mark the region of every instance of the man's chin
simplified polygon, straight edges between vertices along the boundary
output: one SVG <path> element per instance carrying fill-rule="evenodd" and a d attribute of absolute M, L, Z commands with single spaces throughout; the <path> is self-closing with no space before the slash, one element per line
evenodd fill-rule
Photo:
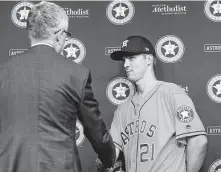
<path fill-rule="evenodd" d="M 127 79 L 132 82 L 135 82 L 134 78 L 130 76 L 127 75 Z"/>

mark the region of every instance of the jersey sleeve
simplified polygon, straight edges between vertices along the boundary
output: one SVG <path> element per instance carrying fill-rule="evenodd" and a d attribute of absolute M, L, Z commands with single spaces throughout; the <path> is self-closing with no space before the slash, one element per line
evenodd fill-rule
<path fill-rule="evenodd" d="M 118 112 L 118 108 L 114 113 L 114 117 L 112 122 L 111 125 L 110 133 L 112 137 L 114 143 L 116 147 L 120 149 L 122 152 L 122 147 L 123 143 L 120 135 L 121 131 L 120 125 L 121 126 L 120 120 Z"/>
<path fill-rule="evenodd" d="M 173 95 L 173 96 L 175 107 L 175 123 L 176 135 L 176 139 L 180 139 L 185 138 L 191 136 L 193 136 L 205 134 L 206 135 L 205 129 L 199 116 L 197 113 L 193 103 L 190 97 L 182 90 L 183 91 L 177 92 Z"/>

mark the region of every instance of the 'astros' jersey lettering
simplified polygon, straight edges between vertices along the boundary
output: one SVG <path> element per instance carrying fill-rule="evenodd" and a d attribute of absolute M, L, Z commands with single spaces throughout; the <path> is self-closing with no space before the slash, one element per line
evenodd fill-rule
<path fill-rule="evenodd" d="M 176 84 L 159 81 L 144 97 L 138 105 L 137 94 L 136 94 L 129 100 L 119 106 L 115 112 L 114 118 L 111 127 L 111 134 L 116 146 L 123 151 L 125 159 L 126 169 L 127 172 L 186 172 L 185 161 L 185 157 L 186 137 L 195 135 L 206 134 L 204 127 L 199 117 L 189 96 L 178 86 Z"/>

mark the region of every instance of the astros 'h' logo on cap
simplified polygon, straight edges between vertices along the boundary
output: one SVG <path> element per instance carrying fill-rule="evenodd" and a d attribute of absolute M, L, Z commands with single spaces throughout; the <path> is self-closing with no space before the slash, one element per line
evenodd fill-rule
<path fill-rule="evenodd" d="M 123 40 L 122 47 L 122 48 L 125 47 L 127 47 L 127 42 L 128 44 L 129 40 L 125 40 L 124 42 Z"/>
<path fill-rule="evenodd" d="M 132 35 L 134 36 L 130 36 L 125 39 L 122 44 L 121 50 L 113 52 L 110 56 L 113 60 L 117 60 L 122 61 L 123 59 L 123 57 L 136 55 L 139 54 L 150 54 L 154 56 L 154 57 L 156 56 L 154 47 L 153 46 L 151 42 L 146 38 L 142 36 L 138 35 Z"/>

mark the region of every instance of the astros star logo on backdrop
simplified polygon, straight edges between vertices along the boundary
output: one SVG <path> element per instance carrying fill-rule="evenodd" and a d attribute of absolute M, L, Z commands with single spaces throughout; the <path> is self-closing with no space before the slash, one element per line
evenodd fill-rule
<path fill-rule="evenodd" d="M 207 93 L 210 99 L 215 102 L 217 103 L 221 103 L 221 75 L 219 74 L 214 76 L 208 81 L 207 86 Z"/>
<path fill-rule="evenodd" d="M 172 35 L 167 35 L 165 36 L 164 36 L 158 40 L 155 47 L 158 58 L 162 61 L 166 63 L 174 63 L 181 60 L 185 51 L 184 43 L 183 43 L 181 39 L 176 36 Z"/>
<path fill-rule="evenodd" d="M 215 95 L 216 93 L 216 97 L 217 96 L 221 94 L 221 80 L 219 80 L 218 83 L 213 85 L 213 88 L 217 89 L 216 90 Z"/>
<path fill-rule="evenodd" d="M 126 16 L 125 12 L 130 8 L 127 8 L 121 5 L 123 4 L 121 2 L 118 7 L 113 8 L 113 11 L 117 12 L 116 13 L 114 17 L 116 18 L 120 16 L 125 17 L 126 17 Z"/>
<path fill-rule="evenodd" d="M 108 99 L 112 104 L 117 105 L 121 104 L 122 103 L 128 99 L 130 97 L 134 95 L 135 91 L 135 89 L 134 84 L 125 78 L 123 77 L 118 77 L 109 82 L 109 83 L 106 89 L 106 94 Z"/>
<path fill-rule="evenodd" d="M 221 13 L 221 5 L 219 1 L 220 0 L 218 0 L 216 4 L 211 5 L 210 7 L 213 8 L 214 12 L 213 10 L 213 15 L 218 14 L 216 13 Z"/>
<path fill-rule="evenodd" d="M 122 84 L 121 82 L 119 86 L 114 88 L 113 90 L 117 93 L 115 97 L 118 98 L 118 97 L 122 97 L 126 98 L 126 92 L 129 88 L 122 86 Z"/>
<path fill-rule="evenodd" d="M 123 25 L 131 21 L 134 15 L 135 11 L 135 10 L 134 6 L 132 2 L 128 0 L 115 0 L 111 2 L 110 2 L 108 6 L 107 7 L 106 11 L 106 15 L 109 21 L 114 24 L 117 25 Z"/>
<path fill-rule="evenodd" d="M 13 8 L 11 12 L 11 19 L 13 23 L 17 26 L 22 28 L 26 28 L 27 26 L 27 20 L 28 14 L 30 10 L 33 6 L 35 4 L 28 2 L 21 2 L 17 4 L 13 7 Z"/>
<path fill-rule="evenodd" d="M 83 132 L 84 130 L 82 124 L 81 125 L 80 121 L 77 120 L 76 125 L 76 144 L 77 146 L 81 146 L 84 140 L 85 140 L 85 136 Z"/>
<path fill-rule="evenodd" d="M 164 54 L 166 56 L 169 54 L 171 54 L 175 56 L 175 49 L 179 47 L 174 44 L 171 44 L 171 41 L 169 41 L 169 43 L 161 47 L 164 48 L 166 50 Z"/>
<path fill-rule="evenodd" d="M 220 0 L 207 0 L 204 5 L 204 12 L 207 18 L 212 21 L 217 22 L 221 22 L 221 4 Z"/>
<path fill-rule="evenodd" d="M 67 53 L 66 57 L 69 58 L 73 57 L 74 59 L 74 61 L 77 57 L 76 52 L 80 51 L 78 50 L 81 50 L 76 47 L 74 47 L 72 43 L 71 43 L 69 47 L 67 45 L 65 49 L 62 50 L 67 52 Z"/>
<path fill-rule="evenodd" d="M 20 16 L 19 20 L 21 21 L 23 19 L 27 19 L 28 18 L 28 14 L 30 10 L 27 10 L 25 6 L 24 9 L 17 12 L 17 13 L 21 15 Z"/>
<path fill-rule="evenodd" d="M 61 54 L 68 58 L 77 63 L 81 63 L 84 59 L 86 55 L 86 49 L 83 43 L 78 39 L 74 38 L 71 38 L 65 42 L 63 49 Z"/>
<path fill-rule="evenodd" d="M 218 159 L 214 161 L 210 166 L 208 172 L 221 172 L 221 159 Z"/>

